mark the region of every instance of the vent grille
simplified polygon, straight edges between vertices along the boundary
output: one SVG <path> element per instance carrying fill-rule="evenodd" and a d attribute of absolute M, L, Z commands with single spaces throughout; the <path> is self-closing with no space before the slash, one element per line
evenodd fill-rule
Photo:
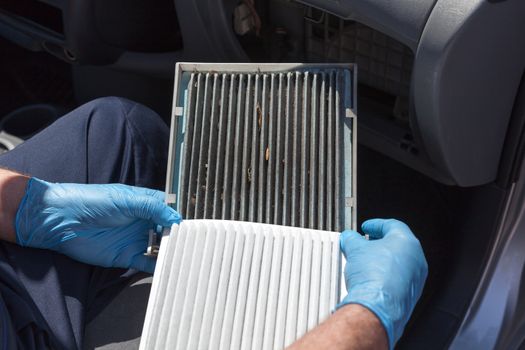
<path fill-rule="evenodd" d="M 177 209 L 188 219 L 219 219 L 257 222 L 335 231 L 351 227 L 353 212 L 344 208 L 352 202 L 352 165 L 345 173 L 345 163 L 353 161 L 352 141 L 344 142 L 344 138 L 352 139 L 352 122 L 346 119 L 347 110 L 354 108 L 352 100 L 353 77 L 350 69 L 325 68 L 308 71 L 302 70 L 283 72 L 236 72 L 204 71 L 184 72 L 181 83 L 183 92 L 183 143 L 180 147 L 181 159 Z"/>
<path fill-rule="evenodd" d="M 364 84 L 396 96 L 408 97 L 409 93 L 411 76 L 414 59 L 414 54 L 407 46 L 380 32 L 358 22 L 344 20 L 327 13 L 321 12 L 321 20 L 316 22 L 311 20 L 305 21 L 306 33 L 305 39 L 306 53 L 306 59 L 312 62 L 355 62 L 359 68 L 359 81 Z M 320 11 L 308 8 L 308 18 L 317 16 Z"/>
<path fill-rule="evenodd" d="M 140 349 L 282 349 L 327 318 L 339 300 L 341 265 L 338 233 L 271 225 L 241 222 L 206 220 L 186 220 L 180 226 L 174 225 L 170 234 L 163 237 L 161 248 L 152 286 Z"/>

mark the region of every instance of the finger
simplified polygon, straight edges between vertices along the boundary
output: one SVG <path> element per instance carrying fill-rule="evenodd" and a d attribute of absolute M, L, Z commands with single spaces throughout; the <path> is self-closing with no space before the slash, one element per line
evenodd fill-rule
<path fill-rule="evenodd" d="M 366 239 L 361 235 L 357 232 L 352 230 L 346 230 L 341 233 L 340 238 L 340 246 L 346 259 L 348 253 L 353 249 L 360 247 L 367 243 Z"/>
<path fill-rule="evenodd" d="M 373 219 L 365 221 L 362 225 L 362 231 L 369 235 L 371 239 L 380 239 L 392 235 L 414 236 L 408 226 L 404 223 L 398 220 L 392 219 Z"/>
<path fill-rule="evenodd" d="M 149 196 L 137 196 L 133 198 L 130 198 L 128 204 L 133 215 L 138 218 L 152 221 L 158 225 L 169 227 L 174 224 L 182 221 L 180 214 L 160 200 Z"/>
<path fill-rule="evenodd" d="M 160 191 L 148 188 L 143 187 L 139 187 L 131 186 L 132 190 L 136 195 L 143 196 L 150 196 L 162 201 L 165 201 L 165 193 L 162 191 Z"/>
<path fill-rule="evenodd" d="M 142 271 L 148 273 L 153 274 L 156 264 L 156 258 L 150 257 L 143 255 L 138 255 L 133 258 L 131 265 L 131 268 Z"/>

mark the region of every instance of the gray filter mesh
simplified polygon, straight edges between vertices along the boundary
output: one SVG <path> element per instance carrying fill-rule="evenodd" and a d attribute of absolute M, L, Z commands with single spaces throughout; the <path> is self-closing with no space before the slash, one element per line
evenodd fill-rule
<path fill-rule="evenodd" d="M 344 227 L 343 150 L 343 120 L 345 116 L 344 95 L 350 96 L 352 87 L 350 69 L 318 69 L 311 72 L 297 71 L 281 73 L 257 73 L 184 72 L 187 83 L 184 100 L 184 139 L 178 207 L 184 217 L 190 219 L 225 219 L 277 224 L 326 230 L 339 231 Z"/>

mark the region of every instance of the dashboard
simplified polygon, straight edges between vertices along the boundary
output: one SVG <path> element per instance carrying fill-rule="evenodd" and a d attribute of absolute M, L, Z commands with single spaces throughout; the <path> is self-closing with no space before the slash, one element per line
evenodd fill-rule
<path fill-rule="evenodd" d="M 405 164 L 441 182 L 463 186 L 475 186 L 495 181 L 504 165 L 505 153 L 514 155 L 518 146 L 521 131 L 512 133 L 509 126 L 514 123 L 513 108 L 525 67 L 525 46 L 521 45 L 525 31 L 525 4 L 524 0 L 488 1 L 426 0 L 422 1 L 342 0 L 336 3 L 317 0 L 271 0 L 257 4 L 267 7 L 290 33 L 295 30 L 298 38 L 306 37 L 303 9 L 314 8 L 369 27 L 402 43 L 410 52 L 403 51 L 401 57 L 410 57 L 410 78 L 405 79 L 408 128 L 400 128 L 386 119 L 374 118 L 376 111 L 371 110 L 369 119 L 364 108 L 360 113 L 364 132 L 360 132 L 360 142 Z M 173 75 L 174 63 L 184 61 L 237 62 L 261 59 L 247 55 L 233 29 L 233 12 L 240 3 L 236 0 L 157 0 L 154 6 L 148 0 L 0 0 L 0 35 L 32 51 L 45 51 L 65 61 L 80 67 L 103 67 L 139 75 L 169 80 Z M 134 97 L 144 95 L 144 83 L 140 80 L 135 88 Z M 374 42 L 364 42 L 361 47 L 380 52 Z M 297 9 L 297 17 L 288 10 L 293 4 Z M 108 93 L 99 91 L 97 82 L 91 85 L 96 93 Z M 328 41 L 333 33 L 325 31 Z M 328 29 L 330 23 L 324 21 L 323 26 Z M 288 51 L 294 47 L 283 45 Z M 297 23 L 296 30 L 292 28 L 292 23 Z"/>

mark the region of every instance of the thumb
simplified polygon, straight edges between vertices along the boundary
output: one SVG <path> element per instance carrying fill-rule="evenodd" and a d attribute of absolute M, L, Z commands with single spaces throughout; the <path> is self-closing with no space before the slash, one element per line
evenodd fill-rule
<path fill-rule="evenodd" d="M 361 227 L 364 233 L 369 235 L 371 239 L 379 239 L 383 238 L 388 230 L 388 228 L 386 227 L 389 220 L 383 219 L 372 219 L 365 221 L 361 226 Z"/>
<path fill-rule="evenodd" d="M 150 220 L 157 224 L 165 227 L 169 227 L 174 224 L 182 221 L 181 215 L 172 208 L 157 198 L 149 196 L 137 196 L 132 198 L 128 204 L 132 215 L 138 218 L 146 220 Z"/>
<path fill-rule="evenodd" d="M 385 238 L 388 236 L 394 237 L 395 236 L 415 237 L 409 227 L 404 223 L 398 220 L 394 219 L 372 219 L 365 221 L 362 225 L 362 230 L 367 234 L 373 239 L 378 239 Z"/>
<path fill-rule="evenodd" d="M 359 248 L 368 243 L 366 239 L 361 235 L 357 232 L 352 230 L 346 230 L 341 233 L 340 238 L 340 247 L 346 259 L 349 252 L 353 249 Z"/>

